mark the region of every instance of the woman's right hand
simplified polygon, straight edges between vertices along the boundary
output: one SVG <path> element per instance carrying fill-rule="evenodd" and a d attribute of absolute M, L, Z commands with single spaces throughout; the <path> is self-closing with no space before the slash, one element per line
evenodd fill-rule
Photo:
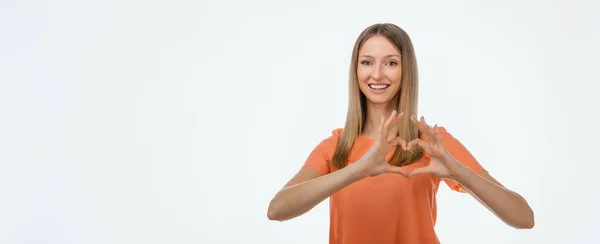
<path fill-rule="evenodd" d="M 403 111 L 399 114 L 394 110 L 390 116 L 386 120 L 382 114 L 378 128 L 377 135 L 369 151 L 357 163 L 361 164 L 361 171 L 367 176 L 373 177 L 385 173 L 398 173 L 407 176 L 406 172 L 401 167 L 395 166 L 389 164 L 386 155 L 392 147 L 400 145 L 405 149 L 407 145 L 405 141 L 397 135 L 397 122 L 403 115 Z"/>

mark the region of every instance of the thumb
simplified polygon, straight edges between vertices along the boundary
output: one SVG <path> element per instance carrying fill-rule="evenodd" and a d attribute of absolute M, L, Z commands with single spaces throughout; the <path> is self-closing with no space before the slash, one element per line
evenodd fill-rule
<path fill-rule="evenodd" d="M 388 172 L 401 174 L 402 175 L 406 177 L 408 177 L 408 173 L 401 167 L 395 166 L 390 165 L 387 170 Z"/>
<path fill-rule="evenodd" d="M 427 174 L 431 173 L 431 169 L 428 167 L 420 167 L 422 168 L 417 168 L 412 171 L 407 177 L 410 178 L 414 176 L 423 174 Z"/>

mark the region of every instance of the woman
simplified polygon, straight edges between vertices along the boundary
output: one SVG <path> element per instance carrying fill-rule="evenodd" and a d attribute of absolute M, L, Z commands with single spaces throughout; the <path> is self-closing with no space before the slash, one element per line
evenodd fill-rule
<path fill-rule="evenodd" d="M 412 43 L 406 32 L 393 24 L 375 24 L 364 30 L 357 39 L 353 50 L 349 81 L 350 101 L 344 129 L 337 129 L 314 149 L 298 173 L 278 192 L 269 205 L 268 218 L 272 220 L 284 221 L 303 214 L 330 196 L 330 243 L 440 243 L 434 230 L 436 219 L 436 195 L 439 184 L 442 180 L 454 190 L 460 192 L 467 192 L 507 224 L 515 228 L 532 228 L 534 224 L 534 214 L 525 199 L 518 194 L 504 187 L 486 171 L 462 144 L 442 127 L 428 125 L 422 116 L 417 120 L 417 96 L 418 86 L 417 65 Z"/>

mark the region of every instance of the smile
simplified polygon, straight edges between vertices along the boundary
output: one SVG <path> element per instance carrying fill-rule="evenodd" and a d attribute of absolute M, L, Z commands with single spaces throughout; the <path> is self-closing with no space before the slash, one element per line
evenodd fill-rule
<path fill-rule="evenodd" d="M 387 84 L 370 84 L 368 85 L 371 89 L 378 90 L 383 90 L 389 87 L 391 85 Z"/>

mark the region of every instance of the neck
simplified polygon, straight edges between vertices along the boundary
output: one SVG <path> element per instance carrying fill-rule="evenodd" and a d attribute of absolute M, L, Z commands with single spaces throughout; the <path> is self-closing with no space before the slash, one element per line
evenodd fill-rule
<path fill-rule="evenodd" d="M 363 132 L 361 133 L 364 135 L 372 135 L 376 132 L 381 120 L 381 115 L 386 119 L 391 115 L 392 111 L 398 109 L 398 96 L 389 102 L 384 104 L 377 104 L 367 101 L 366 108 L 367 106 L 366 113 L 366 119 Z M 396 111 L 399 113 L 402 111 Z"/>

